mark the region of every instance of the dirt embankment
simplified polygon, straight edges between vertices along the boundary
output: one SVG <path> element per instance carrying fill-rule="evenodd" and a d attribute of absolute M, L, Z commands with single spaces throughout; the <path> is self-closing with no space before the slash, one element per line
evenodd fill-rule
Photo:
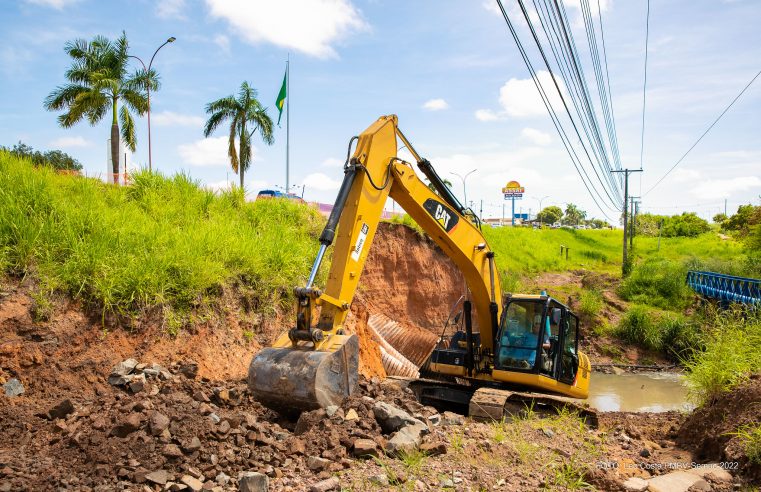
<path fill-rule="evenodd" d="M 677 441 L 680 445 L 695 450 L 696 457 L 701 460 L 713 460 L 737 464 L 736 469 L 742 472 L 749 478 L 761 481 L 761 463 L 751 461 L 748 456 L 747 444 L 737 431 L 744 429 L 748 430 L 757 429 L 761 426 L 761 372 L 752 376 L 750 380 L 729 392 L 721 395 L 689 415 L 680 429 Z M 757 440 L 755 446 L 759 445 Z"/>

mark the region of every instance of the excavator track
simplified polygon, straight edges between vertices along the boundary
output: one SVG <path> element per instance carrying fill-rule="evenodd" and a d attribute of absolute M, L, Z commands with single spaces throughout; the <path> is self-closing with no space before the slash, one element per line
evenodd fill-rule
<path fill-rule="evenodd" d="M 488 386 L 479 387 L 465 384 L 461 381 L 422 378 L 418 379 L 394 378 L 411 389 L 420 403 L 433 406 L 443 410 L 450 410 L 465 414 L 476 420 L 485 421 L 499 421 L 503 419 L 524 416 L 531 413 L 542 415 L 555 415 L 565 410 L 577 413 L 588 425 L 594 428 L 598 427 L 598 417 L 596 412 L 587 405 L 571 398 L 540 393 L 500 389 Z"/>

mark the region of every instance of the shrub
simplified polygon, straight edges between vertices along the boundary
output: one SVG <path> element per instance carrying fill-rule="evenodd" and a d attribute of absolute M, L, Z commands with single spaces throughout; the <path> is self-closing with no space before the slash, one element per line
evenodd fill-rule
<path fill-rule="evenodd" d="M 616 330 L 616 335 L 620 338 L 628 342 L 653 350 L 660 350 L 662 346 L 662 333 L 647 307 L 635 305 L 627 312 L 621 320 Z"/>
<path fill-rule="evenodd" d="M 580 296 L 579 312 L 593 319 L 600 311 L 603 305 L 603 299 L 602 294 L 599 290 L 593 289 L 582 289 Z"/>
<path fill-rule="evenodd" d="M 685 361 L 696 351 L 702 349 L 703 345 L 701 330 L 696 322 L 689 320 L 681 315 L 667 314 L 658 321 L 662 335 L 661 339 L 662 349 L 670 360 L 677 362 Z"/>
<path fill-rule="evenodd" d="M 619 295 L 626 300 L 636 302 L 670 310 L 678 310 L 686 306 L 692 294 L 691 290 L 685 283 L 687 268 L 681 263 L 664 259 L 652 259 L 636 266 L 628 277 L 623 280 L 619 289 Z"/>
<path fill-rule="evenodd" d="M 726 312 L 718 314 L 710 321 L 714 328 L 706 335 L 705 351 L 695 352 L 686 365 L 689 372 L 687 378 L 693 398 L 699 403 L 705 403 L 721 393 L 728 391 L 738 384 L 746 380 L 749 375 L 761 367 L 761 319 L 757 315 L 748 317 L 742 313 Z"/>

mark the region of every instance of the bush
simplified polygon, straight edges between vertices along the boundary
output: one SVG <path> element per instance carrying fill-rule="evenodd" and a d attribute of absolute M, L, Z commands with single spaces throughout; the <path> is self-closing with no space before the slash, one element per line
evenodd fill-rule
<path fill-rule="evenodd" d="M 745 381 L 752 372 L 758 371 L 761 366 L 761 318 L 731 311 L 717 314 L 710 322 L 714 327 L 706 336 L 704 351 L 696 352 L 686 365 L 689 372 L 687 378 L 693 398 L 700 404 L 707 402 L 722 393 Z"/>
<path fill-rule="evenodd" d="M 625 341 L 653 350 L 660 350 L 662 347 L 662 333 L 656 322 L 651 315 L 648 307 L 635 305 L 627 312 L 621 320 L 616 330 L 615 334 Z"/>
<path fill-rule="evenodd" d="M 662 333 L 661 342 L 662 348 L 668 358 L 673 361 L 678 362 L 683 362 L 689 359 L 694 352 L 703 348 L 702 334 L 699 325 L 695 322 L 688 319 L 681 315 L 666 314 L 658 322 Z"/>
<path fill-rule="evenodd" d="M 670 216 L 666 216 L 650 214 L 641 214 L 636 217 L 635 222 L 635 227 L 636 233 L 641 235 L 656 236 L 660 234 L 664 237 L 695 237 L 710 230 L 710 226 L 707 221 L 699 217 L 694 212 L 684 212 L 680 215 Z"/>
<path fill-rule="evenodd" d="M 619 288 L 619 295 L 626 300 L 670 310 L 678 310 L 686 306 L 692 294 L 691 290 L 686 283 L 687 267 L 681 263 L 664 259 L 651 259 L 634 267 L 629 276 L 624 279 Z"/>
<path fill-rule="evenodd" d="M 82 170 L 82 165 L 75 159 L 64 152 L 57 150 L 48 151 L 44 153 L 35 150 L 31 147 L 19 141 L 11 150 L 1 146 L 0 149 L 10 153 L 19 158 L 29 159 L 35 166 L 48 166 L 58 170 L 66 170 L 78 172 Z"/>
<path fill-rule="evenodd" d="M 601 292 L 595 289 L 585 289 L 581 291 L 580 297 L 579 312 L 593 319 L 601 310 L 603 306 L 603 298 Z"/>

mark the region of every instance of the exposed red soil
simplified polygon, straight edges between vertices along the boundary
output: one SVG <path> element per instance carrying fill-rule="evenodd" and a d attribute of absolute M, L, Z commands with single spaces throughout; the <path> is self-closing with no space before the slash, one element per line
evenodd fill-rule
<path fill-rule="evenodd" d="M 742 439 L 733 433 L 745 426 L 761 426 L 761 374 L 755 374 L 750 380 L 729 392 L 721 394 L 689 415 L 679 430 L 678 441 L 681 445 L 694 449 L 698 458 L 738 463 L 739 469 L 750 478 L 761 480 L 761 464 L 750 462 L 743 445 Z"/>

